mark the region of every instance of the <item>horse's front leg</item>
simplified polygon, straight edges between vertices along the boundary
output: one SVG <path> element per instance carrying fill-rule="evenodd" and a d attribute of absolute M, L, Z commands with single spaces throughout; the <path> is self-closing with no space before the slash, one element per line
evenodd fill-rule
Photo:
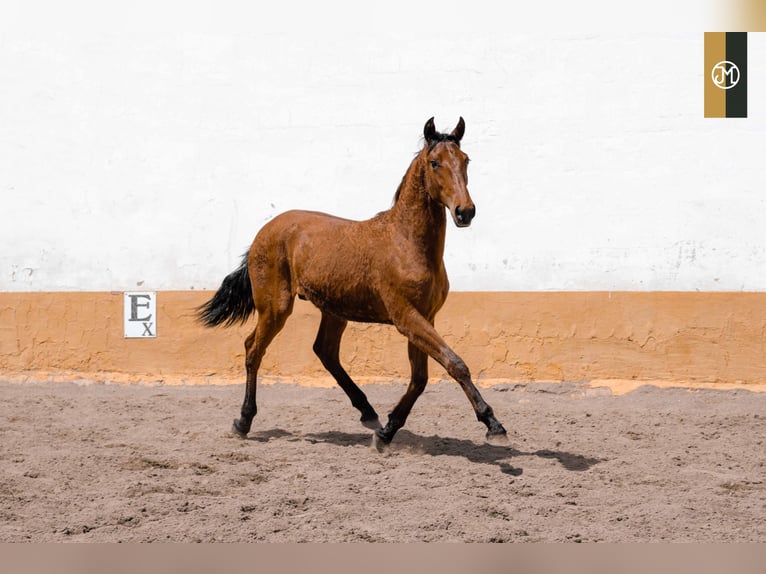
<path fill-rule="evenodd" d="M 487 426 L 486 439 L 492 442 L 498 442 L 505 441 L 506 431 L 501 423 L 495 418 L 493 410 L 486 402 L 472 381 L 469 369 L 465 363 L 442 339 L 428 320 L 413 307 L 409 307 L 394 317 L 394 324 L 399 331 L 407 337 L 411 344 L 436 360 L 461 387 L 472 405 L 478 420 Z M 385 442 L 390 442 L 394 434 L 387 434 L 384 428 L 377 433 L 379 438 Z M 394 433 L 398 430 L 391 427 Z"/>

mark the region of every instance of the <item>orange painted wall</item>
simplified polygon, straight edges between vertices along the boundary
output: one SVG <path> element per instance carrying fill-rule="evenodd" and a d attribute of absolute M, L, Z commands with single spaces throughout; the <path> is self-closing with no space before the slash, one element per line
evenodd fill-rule
<path fill-rule="evenodd" d="M 453 292 L 436 320 L 437 329 L 468 365 L 480 385 L 501 381 L 540 381 L 653 380 L 708 383 L 766 384 L 766 293 L 608 292 Z M 194 322 L 193 309 L 208 299 L 213 292 L 187 291 L 158 292 L 158 338 L 144 340 L 123 338 L 123 299 L 122 292 L 0 293 L 0 368 L 4 373 L 67 374 L 123 380 L 164 380 L 170 382 L 234 382 L 243 376 L 243 340 L 251 326 L 226 329 L 204 329 Z M 405 341 L 392 326 L 350 324 L 340 354 L 350 374 L 360 382 L 404 381 L 409 376 Z M 295 312 L 264 358 L 262 373 L 283 380 L 310 383 L 327 377 L 311 348 L 319 322 L 318 312 L 308 303 L 296 301 Z M 445 372 L 432 361 L 430 373 L 433 378 L 445 378 Z"/>

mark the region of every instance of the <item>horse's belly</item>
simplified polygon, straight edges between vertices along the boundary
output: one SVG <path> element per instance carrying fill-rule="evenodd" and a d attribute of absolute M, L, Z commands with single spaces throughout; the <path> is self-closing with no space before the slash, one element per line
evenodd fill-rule
<path fill-rule="evenodd" d="M 391 324 L 392 322 L 387 313 L 371 308 L 365 308 L 360 306 L 350 307 L 346 305 L 336 305 L 329 303 L 319 308 L 323 311 L 343 318 L 349 321 L 372 323 L 378 323 Z"/>
<path fill-rule="evenodd" d="M 350 321 L 381 323 L 392 323 L 386 309 L 379 297 L 366 289 L 358 289 L 353 292 L 342 290 L 337 291 L 321 290 L 307 285 L 299 286 L 298 293 L 300 297 L 307 299 L 323 312 L 327 312 Z"/>

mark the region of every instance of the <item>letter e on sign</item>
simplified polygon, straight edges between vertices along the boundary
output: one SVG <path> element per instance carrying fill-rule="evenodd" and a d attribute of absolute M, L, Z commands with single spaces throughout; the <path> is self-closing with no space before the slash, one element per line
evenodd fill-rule
<path fill-rule="evenodd" d="M 156 338 L 157 334 L 156 292 L 124 292 L 124 334 L 125 338 Z"/>

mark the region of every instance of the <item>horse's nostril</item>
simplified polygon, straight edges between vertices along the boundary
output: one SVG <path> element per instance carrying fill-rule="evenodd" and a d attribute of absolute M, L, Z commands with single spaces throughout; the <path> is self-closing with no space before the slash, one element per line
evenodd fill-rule
<path fill-rule="evenodd" d="M 466 223 L 471 221 L 474 217 L 476 212 L 475 205 L 470 205 L 472 206 L 466 208 L 460 207 L 456 207 L 455 213 L 459 221 Z"/>

